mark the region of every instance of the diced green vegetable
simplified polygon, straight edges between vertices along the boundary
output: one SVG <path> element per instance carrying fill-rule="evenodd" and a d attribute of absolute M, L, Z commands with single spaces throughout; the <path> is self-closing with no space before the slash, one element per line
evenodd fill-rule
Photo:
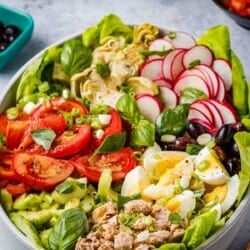
<path fill-rule="evenodd" d="M 91 195 L 87 195 L 87 197 L 86 195 L 82 201 L 81 200 L 81 204 L 80 206 L 83 210 L 85 213 L 89 213 L 90 212 L 94 209 L 95 205 L 95 201 L 93 196 Z"/>
<path fill-rule="evenodd" d="M 15 200 L 13 205 L 14 209 L 19 210 L 26 210 L 26 209 L 30 210 L 35 207 L 37 207 L 41 204 L 42 200 L 40 196 L 37 194 L 28 194 L 24 193 L 24 194 L 20 196 Z"/>
<path fill-rule="evenodd" d="M 79 208 L 80 206 L 80 199 L 75 197 L 72 197 L 71 199 L 66 202 L 68 203 L 66 203 L 64 208 L 65 210 L 73 208 Z"/>
<path fill-rule="evenodd" d="M 49 245 L 48 240 L 50 234 L 52 230 L 52 228 L 51 228 L 41 231 L 39 235 L 42 243 L 45 249 L 49 249 Z"/>
<path fill-rule="evenodd" d="M 112 170 L 110 168 L 106 168 L 105 170 L 104 168 L 101 174 L 98 184 L 98 189 L 97 193 L 100 197 L 107 198 L 109 189 L 111 188 L 112 180 Z"/>
<path fill-rule="evenodd" d="M 183 243 L 167 243 L 165 244 L 164 244 L 158 248 L 154 249 L 157 250 L 186 250 L 187 248 L 185 244 Z"/>
<path fill-rule="evenodd" d="M 13 206 L 13 199 L 11 194 L 5 189 L 1 189 L 0 192 L 0 200 L 3 207 L 8 214 L 11 210 L 12 212 Z"/>
<path fill-rule="evenodd" d="M 10 216 L 10 218 L 12 221 L 16 226 L 29 240 L 35 248 L 35 249 L 39 250 L 40 249 L 44 249 L 43 245 L 36 229 L 31 222 L 26 219 L 21 215 L 17 213 L 11 213 Z"/>

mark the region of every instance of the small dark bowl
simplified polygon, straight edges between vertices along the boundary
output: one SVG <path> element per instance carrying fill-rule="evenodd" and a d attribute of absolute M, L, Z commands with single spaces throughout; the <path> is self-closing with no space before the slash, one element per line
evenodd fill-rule
<path fill-rule="evenodd" d="M 222 10 L 232 19 L 239 25 L 244 28 L 249 29 L 250 29 L 250 17 L 246 17 L 238 15 L 234 13 L 227 8 L 222 4 L 221 0 L 211 0 Z"/>

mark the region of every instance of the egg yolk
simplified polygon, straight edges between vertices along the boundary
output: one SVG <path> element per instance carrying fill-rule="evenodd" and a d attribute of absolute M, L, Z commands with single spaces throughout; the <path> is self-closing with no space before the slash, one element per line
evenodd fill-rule
<path fill-rule="evenodd" d="M 203 196 L 203 199 L 205 202 L 206 203 L 214 202 L 216 198 L 217 196 L 218 198 L 218 202 L 220 203 L 224 201 L 222 200 L 224 200 L 226 196 L 228 191 L 228 187 L 227 184 L 222 185 L 216 186 L 208 192 Z"/>

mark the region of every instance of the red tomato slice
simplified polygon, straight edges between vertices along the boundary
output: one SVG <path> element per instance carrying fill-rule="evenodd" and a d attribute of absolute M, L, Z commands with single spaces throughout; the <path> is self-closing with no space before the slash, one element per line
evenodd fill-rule
<path fill-rule="evenodd" d="M 55 159 L 51 157 L 38 155 L 34 154 L 21 153 L 15 155 L 13 161 L 13 167 L 19 181 L 23 182 L 25 185 L 30 186 L 35 190 L 49 190 L 53 188 L 58 184 L 63 181 L 69 176 L 70 176 L 74 169 L 74 165 L 70 162 L 65 160 L 61 160 Z"/>
<path fill-rule="evenodd" d="M 30 134 L 32 131 L 43 128 L 47 128 L 51 129 L 55 132 L 58 137 L 60 135 L 65 131 L 66 127 L 66 122 L 62 114 L 58 113 L 52 113 L 45 116 L 47 117 L 41 118 L 36 119 L 38 120 L 29 121 L 29 125 L 25 130 L 21 139 L 21 141 L 18 145 L 18 150 L 25 150 L 29 145 L 33 143 L 33 140 Z M 14 133 L 15 135 L 15 131 L 11 131 Z M 8 140 L 11 141 L 11 139 Z"/>
<path fill-rule="evenodd" d="M 57 138 L 55 140 L 52 145 L 52 148 L 49 150 L 48 155 L 57 158 L 62 158 L 66 157 L 71 156 L 84 150 L 88 147 L 91 137 L 91 128 L 88 124 L 84 124 L 74 128 L 73 130 L 67 131 Z"/>
<path fill-rule="evenodd" d="M 6 133 L 6 129 L 8 120 L 6 114 L 1 114 L 0 117 L 0 133 L 4 134 L 5 136 Z"/>
<path fill-rule="evenodd" d="M 101 139 L 93 138 L 92 139 L 92 148 L 94 149 L 98 147 L 108 136 L 116 134 L 122 132 L 122 121 L 119 114 L 116 110 L 111 108 L 109 112 L 110 116 L 111 114 L 111 119 L 110 123 L 104 130 L 104 134 L 102 138 Z"/>
<path fill-rule="evenodd" d="M 6 190 L 15 197 L 19 196 L 32 190 L 32 188 L 28 186 L 21 182 L 22 183 L 8 183 L 6 187 Z"/>
<path fill-rule="evenodd" d="M 0 179 L 5 180 L 17 180 L 16 175 L 12 166 L 13 156 L 12 154 L 1 154 L 0 159 Z"/>
<path fill-rule="evenodd" d="M 77 109 L 78 110 L 80 114 L 88 114 L 88 110 L 87 109 L 84 105 L 79 102 L 75 100 L 67 100 L 61 97 L 59 97 L 49 100 L 48 99 L 45 103 L 41 104 L 34 110 L 30 116 L 30 119 L 34 120 L 35 119 L 46 116 L 47 113 L 50 113 L 54 111 L 59 112 L 57 111 L 62 111 L 71 112 L 73 108 Z"/>
<path fill-rule="evenodd" d="M 75 163 L 77 172 L 82 176 L 87 177 L 90 181 L 94 182 L 98 182 L 102 171 L 105 168 L 112 168 L 112 177 L 114 181 L 122 180 L 129 171 L 135 167 L 137 161 L 133 157 L 133 150 L 130 148 L 124 148 L 119 151 L 107 154 L 102 154 L 95 157 L 90 161 L 89 159 L 91 155 L 87 155 L 75 158 L 71 160 Z"/>
<path fill-rule="evenodd" d="M 8 149 L 14 149 L 18 147 L 19 146 L 24 135 L 25 130 L 27 129 L 29 125 L 29 121 L 21 121 L 18 120 L 14 121 L 8 121 L 6 131 L 6 145 Z"/>

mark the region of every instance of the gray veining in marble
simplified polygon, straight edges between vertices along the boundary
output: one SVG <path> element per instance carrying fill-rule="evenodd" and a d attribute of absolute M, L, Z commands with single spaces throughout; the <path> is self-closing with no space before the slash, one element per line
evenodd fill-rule
<path fill-rule="evenodd" d="M 3 71 L 0 72 L 0 89 L 3 89 L 5 85 L 15 72 L 19 68 L 29 59 L 38 52 L 47 46 L 71 34 L 81 31 L 87 27 L 94 24 L 100 20 L 100 18 L 109 13 L 114 13 L 120 16 L 124 22 L 131 24 L 150 22 L 160 26 L 190 32 L 196 36 L 200 35 L 202 31 L 211 26 L 221 24 L 227 24 L 230 28 L 231 33 L 232 47 L 237 54 L 241 59 L 246 71 L 246 76 L 250 81 L 250 31 L 242 28 L 236 24 L 223 13 L 209 0 L 105 0 L 0 0 L 0 3 L 24 10 L 32 15 L 35 21 L 35 27 L 32 39 L 28 44 Z M 230 250 L 240 250 L 245 249 L 247 241 L 250 240 L 250 215 L 245 222 L 241 230 L 231 245 Z M 0 231 L 0 250 L 22 250 L 21 246 L 13 239 L 8 231 L 1 222 Z"/>

